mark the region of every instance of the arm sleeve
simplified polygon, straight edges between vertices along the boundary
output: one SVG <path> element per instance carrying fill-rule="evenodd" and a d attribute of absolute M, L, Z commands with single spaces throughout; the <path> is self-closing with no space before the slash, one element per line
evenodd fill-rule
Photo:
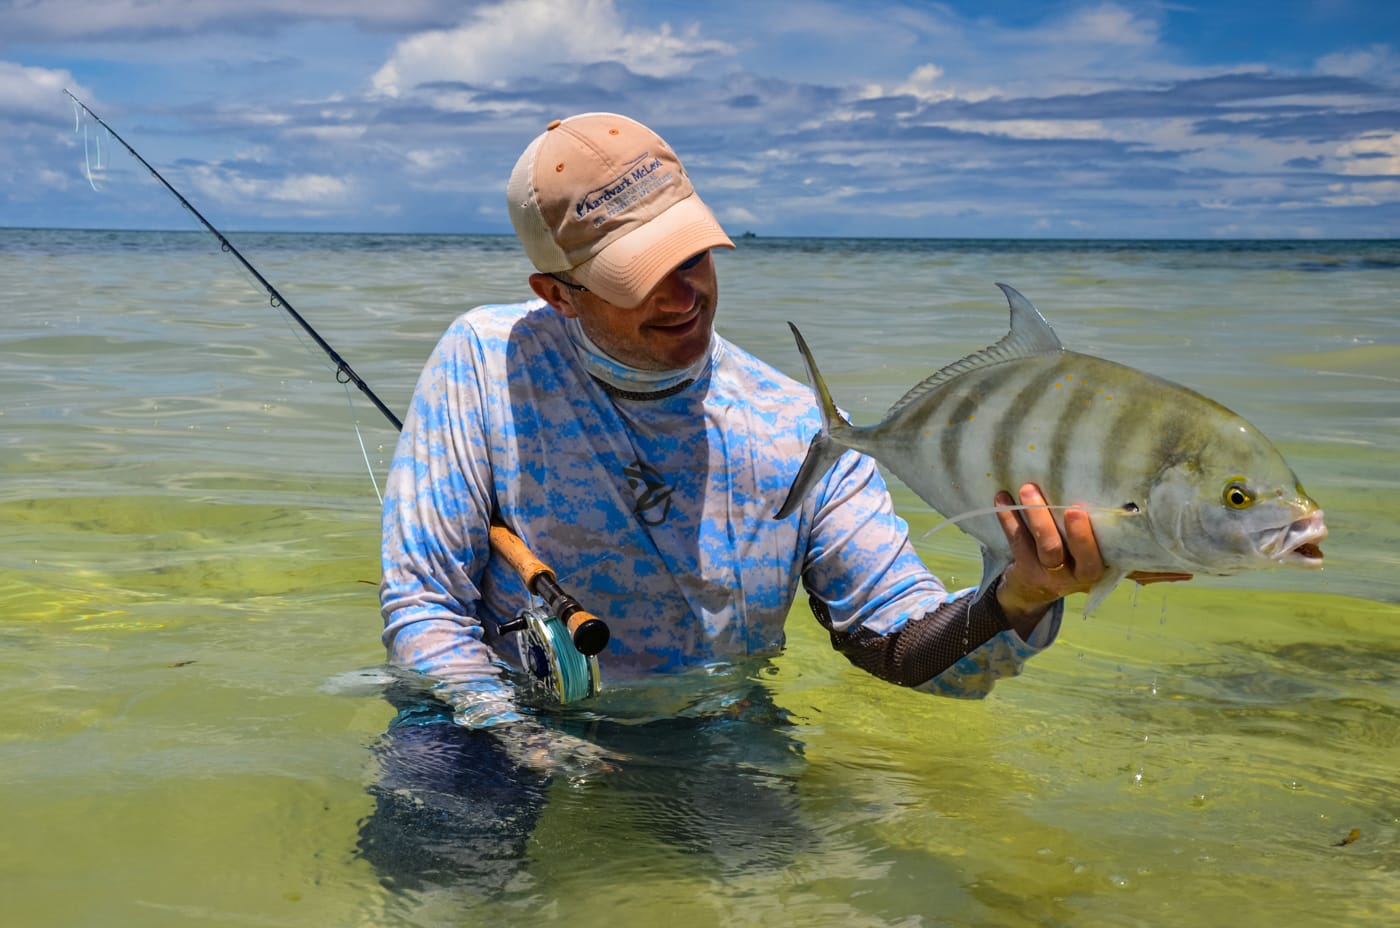
<path fill-rule="evenodd" d="M 848 451 L 831 470 L 814 505 L 804 580 L 815 616 L 831 635 L 833 647 L 857 666 L 885 680 L 924 691 L 953 697 L 979 698 L 988 694 L 998 679 L 1020 674 L 1027 660 L 1051 644 L 1058 633 L 1064 602 L 1055 603 L 1027 642 L 1010 627 L 995 598 L 995 586 L 979 596 L 976 587 L 950 594 L 922 563 L 909 542 L 907 524 L 894 513 L 892 501 L 872 459 Z"/>
<path fill-rule="evenodd" d="M 458 321 L 439 344 L 420 377 L 387 480 L 383 512 L 381 606 L 384 623 L 383 639 L 390 664 L 423 674 L 434 681 L 437 695 L 452 706 L 458 723 L 480 728 L 519 720 L 512 687 L 488 645 L 483 616 L 481 587 L 489 553 L 489 524 L 492 507 L 492 452 L 488 402 L 481 380 L 484 363 L 477 339 L 463 319 Z"/>
<path fill-rule="evenodd" d="M 813 596 L 810 603 L 814 614 L 830 633 L 833 647 L 855 665 L 880 678 L 899 685 L 948 696 L 977 698 L 987 695 L 996 679 L 1020 674 L 1027 659 L 1047 647 L 1057 634 L 1064 603 L 1057 602 L 1026 642 L 1010 627 L 995 599 L 995 586 L 980 600 L 969 594 L 948 599 L 933 611 L 904 623 L 898 630 L 883 636 L 861 625 L 845 632 L 835 630 L 824 604 Z"/>

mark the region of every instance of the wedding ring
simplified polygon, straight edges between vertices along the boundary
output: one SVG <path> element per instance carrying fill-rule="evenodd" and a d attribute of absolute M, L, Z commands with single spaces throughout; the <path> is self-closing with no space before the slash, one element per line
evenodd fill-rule
<path fill-rule="evenodd" d="M 1056 566 L 1050 567 L 1043 567 L 1048 572 L 1058 572 L 1064 570 L 1066 566 L 1065 562 L 1060 563 L 1062 564 Z"/>

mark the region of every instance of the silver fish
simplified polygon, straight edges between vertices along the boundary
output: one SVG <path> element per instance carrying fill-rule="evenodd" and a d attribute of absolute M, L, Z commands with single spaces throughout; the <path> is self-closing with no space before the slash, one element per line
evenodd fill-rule
<path fill-rule="evenodd" d="M 1238 415 L 1194 391 L 1127 366 L 1066 350 L 1035 305 L 1010 286 L 998 284 L 1010 303 L 1011 330 L 1000 342 L 947 366 L 911 389 L 876 426 L 855 427 L 836 407 L 799 330 L 790 323 L 822 414 L 823 428 L 814 439 L 777 518 L 790 515 L 846 448 L 872 456 L 939 512 L 956 522 L 983 545 L 982 591 L 1012 562 L 1010 550 L 991 503 L 997 491 L 1035 482 L 1050 502 L 1087 508 L 1108 571 L 1088 596 L 1086 616 L 1132 571 L 1154 571 L 1220 575 L 1279 565 L 1321 567 L 1323 556 L 1318 544 L 1327 536 L 1323 510 L 1305 492 L 1293 471 L 1266 437 Z M 1054 515 L 1063 530 L 1062 507 Z"/>

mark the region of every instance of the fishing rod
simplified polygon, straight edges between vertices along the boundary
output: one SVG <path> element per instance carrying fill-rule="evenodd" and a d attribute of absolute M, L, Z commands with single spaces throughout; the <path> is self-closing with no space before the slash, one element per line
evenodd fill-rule
<path fill-rule="evenodd" d="M 521 632 L 521 657 L 526 670 L 540 680 L 562 703 L 598 693 L 599 687 L 596 655 L 606 647 L 611 635 L 606 623 L 588 611 L 559 585 L 555 571 L 532 554 L 521 538 L 496 518 L 489 527 L 489 544 L 515 571 L 529 591 L 544 600 L 552 614 L 536 609 L 522 609 L 516 619 L 498 626 L 503 634 Z M 271 307 L 284 310 L 335 364 L 337 382 L 355 385 L 400 433 L 403 422 L 294 307 L 193 204 L 103 119 L 65 87 L 64 94 L 123 147 L 219 241 L 221 249 L 235 258 L 268 294 Z"/>
<path fill-rule="evenodd" d="M 336 376 L 339 383 L 353 383 L 397 429 L 402 431 L 402 423 L 398 416 L 387 407 L 367 384 L 339 354 L 316 331 L 307 321 L 216 227 L 109 125 L 83 102 L 65 88 L 63 92 L 79 107 L 101 126 L 165 187 L 220 243 L 222 250 L 236 259 L 268 293 L 272 307 L 283 309 L 302 328 L 336 365 Z"/>

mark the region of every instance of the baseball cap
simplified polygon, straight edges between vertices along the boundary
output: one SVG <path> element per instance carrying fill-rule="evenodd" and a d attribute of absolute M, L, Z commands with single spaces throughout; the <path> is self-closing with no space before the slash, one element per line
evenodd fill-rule
<path fill-rule="evenodd" d="M 628 117 L 609 113 L 588 113 L 552 121 L 518 159 L 507 186 L 508 210 L 517 235 L 534 267 L 545 273 L 568 272 L 572 278 L 607 301 L 623 307 L 637 306 L 674 267 L 708 248 L 735 246 L 697 194 L 677 155 L 655 132 Z"/>

